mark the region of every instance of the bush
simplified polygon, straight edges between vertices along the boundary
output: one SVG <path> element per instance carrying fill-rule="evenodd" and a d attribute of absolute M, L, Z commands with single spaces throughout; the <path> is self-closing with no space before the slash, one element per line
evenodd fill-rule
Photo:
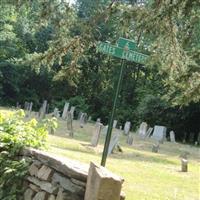
<path fill-rule="evenodd" d="M 0 114 L 0 174 L 0 200 L 18 200 L 22 198 L 21 193 L 22 192 L 21 188 L 23 179 L 26 174 L 27 170 L 28 163 L 25 159 L 21 159 L 17 158 L 20 151 L 25 147 L 30 147 L 39 148 L 44 147 L 47 135 L 48 134 L 47 127 L 50 127 L 46 123 L 48 121 L 39 123 L 34 119 L 26 122 L 23 120 L 25 115 L 23 111 L 19 109 L 19 111 L 6 114 Z"/>

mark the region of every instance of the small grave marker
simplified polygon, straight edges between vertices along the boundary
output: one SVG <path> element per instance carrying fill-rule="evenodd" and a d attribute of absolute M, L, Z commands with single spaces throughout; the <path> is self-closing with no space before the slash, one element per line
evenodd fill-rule
<path fill-rule="evenodd" d="M 65 120 L 67 116 L 67 114 L 69 107 L 69 103 L 67 101 L 64 106 L 63 112 L 62 115 L 62 119 L 64 119 Z"/>
<path fill-rule="evenodd" d="M 127 135 L 129 134 L 131 126 L 131 122 L 129 121 L 127 121 L 124 126 L 124 134 Z"/>
<path fill-rule="evenodd" d="M 175 143 L 176 142 L 175 139 L 175 135 L 174 131 L 170 131 L 170 141 Z"/>
<path fill-rule="evenodd" d="M 157 126 L 157 124 L 154 128 L 154 132 L 153 133 L 152 138 L 155 139 L 160 142 L 163 143 L 166 138 L 166 134 L 167 128 L 163 126 Z"/>
<path fill-rule="evenodd" d="M 102 123 L 98 122 L 96 122 L 95 129 L 94 133 L 91 140 L 91 144 L 94 148 L 95 147 L 97 146 L 99 141 L 100 135 L 103 125 Z"/>

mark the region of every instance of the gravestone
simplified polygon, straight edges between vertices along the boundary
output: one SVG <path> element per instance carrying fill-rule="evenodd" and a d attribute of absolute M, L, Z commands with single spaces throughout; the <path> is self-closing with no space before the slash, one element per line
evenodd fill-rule
<path fill-rule="evenodd" d="M 119 121 L 115 120 L 113 122 L 113 128 L 116 128 L 117 124 L 117 122 Z"/>
<path fill-rule="evenodd" d="M 62 119 L 64 119 L 65 120 L 67 116 L 67 114 L 69 107 L 69 103 L 67 101 L 64 106 L 63 112 L 62 115 Z"/>
<path fill-rule="evenodd" d="M 156 126 L 158 125 L 154 126 L 154 130 L 153 133 L 152 138 L 155 139 L 160 142 L 163 143 L 166 138 L 166 134 L 167 128 L 163 126 Z"/>
<path fill-rule="evenodd" d="M 124 126 L 124 134 L 127 135 L 129 134 L 131 126 L 131 122 L 127 121 Z"/>
<path fill-rule="evenodd" d="M 69 136 L 72 137 L 74 136 L 73 129 L 73 120 L 72 113 L 68 111 L 67 114 L 67 129 L 69 132 Z"/>
<path fill-rule="evenodd" d="M 129 134 L 127 137 L 126 143 L 129 145 L 132 145 L 133 143 L 133 134 Z"/>
<path fill-rule="evenodd" d="M 83 128 L 83 127 L 86 123 L 87 119 L 87 114 L 85 113 L 81 113 L 80 120 L 80 127 Z"/>
<path fill-rule="evenodd" d="M 60 114 L 58 108 L 55 108 L 53 114 L 54 117 L 59 118 L 60 116 Z"/>
<path fill-rule="evenodd" d="M 170 131 L 170 141 L 175 143 L 176 142 L 175 139 L 175 135 L 174 131 Z"/>
<path fill-rule="evenodd" d="M 119 133 L 114 133 L 111 139 L 108 150 L 108 155 L 109 155 L 113 152 L 114 148 L 118 145 L 119 141 Z"/>
<path fill-rule="evenodd" d="M 183 158 L 181 160 L 181 171 L 183 172 L 187 172 L 188 170 L 188 160 Z"/>
<path fill-rule="evenodd" d="M 40 111 L 40 119 L 46 118 L 45 117 L 47 106 L 47 100 L 44 100 L 43 104 Z"/>
<path fill-rule="evenodd" d="M 151 133 L 152 133 L 153 129 L 151 126 L 147 131 L 146 134 L 145 138 L 146 138 L 150 137 Z"/>
<path fill-rule="evenodd" d="M 91 122 L 92 121 L 92 117 L 90 115 L 88 118 L 88 122 Z"/>
<path fill-rule="evenodd" d="M 99 122 L 97 122 L 95 126 L 95 130 L 92 137 L 91 141 L 91 145 L 94 147 L 95 147 L 99 144 L 98 143 L 100 136 L 101 131 L 103 126 L 103 124 Z"/>
<path fill-rule="evenodd" d="M 71 116 L 73 120 L 74 118 L 74 116 L 75 106 L 72 106 L 70 110 Z"/>
<path fill-rule="evenodd" d="M 140 125 L 138 132 L 140 137 L 144 139 L 146 136 L 146 134 L 148 126 L 146 122 L 142 122 Z"/>
<path fill-rule="evenodd" d="M 33 103 L 31 101 L 28 108 L 28 112 L 27 115 L 30 116 L 31 116 L 32 109 Z"/>
<path fill-rule="evenodd" d="M 99 118 L 97 118 L 97 122 L 101 122 L 101 119 Z"/>
<path fill-rule="evenodd" d="M 103 127 L 102 132 L 103 135 L 106 135 L 108 130 L 108 125 L 107 125 Z"/>
<path fill-rule="evenodd" d="M 159 147 L 159 143 L 157 144 L 153 144 L 152 151 L 152 152 L 157 153 L 158 153 Z"/>

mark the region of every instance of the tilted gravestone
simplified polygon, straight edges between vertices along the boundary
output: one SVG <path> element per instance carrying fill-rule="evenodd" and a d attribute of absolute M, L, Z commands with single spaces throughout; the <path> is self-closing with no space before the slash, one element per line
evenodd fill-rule
<path fill-rule="evenodd" d="M 142 122 L 140 125 L 138 132 L 139 136 L 143 139 L 146 137 L 147 127 L 148 129 L 148 124 L 146 122 Z"/>
<path fill-rule="evenodd" d="M 91 141 L 91 145 L 95 147 L 97 146 L 99 141 L 100 135 L 103 125 L 102 123 L 98 122 L 96 122 L 95 129 L 95 130 L 92 137 Z"/>
<path fill-rule="evenodd" d="M 67 116 L 67 114 L 69 107 L 69 103 L 67 101 L 64 106 L 63 112 L 62 115 L 62 119 L 64 119 L 65 120 Z"/>
<path fill-rule="evenodd" d="M 72 106 L 70 110 L 71 116 L 73 120 L 74 118 L 75 106 Z"/>
<path fill-rule="evenodd" d="M 124 126 L 124 134 L 127 135 L 129 134 L 131 126 L 131 122 L 127 121 Z"/>
<path fill-rule="evenodd" d="M 119 144 L 119 133 L 114 133 L 111 139 L 108 150 L 108 155 L 110 155 L 113 151 L 115 147 Z"/>
<path fill-rule="evenodd" d="M 90 115 L 88 118 L 88 122 L 91 122 L 92 121 L 92 117 Z"/>
<path fill-rule="evenodd" d="M 154 130 L 153 133 L 152 138 L 162 143 L 163 143 L 166 138 L 166 134 L 167 128 L 163 126 L 156 126 L 158 125 L 154 126 Z"/>
<path fill-rule="evenodd" d="M 170 141 L 175 143 L 176 142 L 175 139 L 175 135 L 174 131 L 170 131 Z"/>
<path fill-rule="evenodd" d="M 72 137 L 74 136 L 73 129 L 73 122 L 72 113 L 68 111 L 67 114 L 67 128 L 69 132 L 69 136 Z"/>
<path fill-rule="evenodd" d="M 146 138 L 150 137 L 151 133 L 152 133 L 153 129 L 151 126 L 147 131 L 146 134 L 145 138 Z"/>

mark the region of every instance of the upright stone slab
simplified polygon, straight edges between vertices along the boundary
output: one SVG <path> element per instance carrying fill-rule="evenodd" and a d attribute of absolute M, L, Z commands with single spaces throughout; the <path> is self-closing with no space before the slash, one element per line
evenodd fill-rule
<path fill-rule="evenodd" d="M 64 119 L 65 120 L 67 116 L 67 114 L 69 107 L 69 103 L 67 101 L 64 106 L 63 112 L 62 115 L 62 119 Z"/>
<path fill-rule="evenodd" d="M 108 125 L 104 126 L 103 125 L 102 134 L 105 135 L 106 135 L 108 130 Z"/>
<path fill-rule="evenodd" d="M 73 120 L 74 118 L 75 106 L 72 106 L 70 110 L 71 116 Z"/>
<path fill-rule="evenodd" d="M 97 122 L 95 126 L 95 130 L 92 137 L 91 141 L 91 145 L 95 147 L 98 145 L 98 140 L 99 142 L 100 135 L 103 125 L 102 123 L 98 122 Z"/>
<path fill-rule="evenodd" d="M 132 145 L 133 143 L 133 135 L 131 134 L 130 133 L 127 137 L 126 143 L 129 145 Z"/>
<path fill-rule="evenodd" d="M 69 132 L 69 136 L 72 137 L 73 137 L 73 122 L 72 113 L 71 112 L 67 112 L 67 128 Z"/>
<path fill-rule="evenodd" d="M 54 108 L 53 116 L 57 118 L 61 117 L 60 116 L 60 114 L 58 108 Z"/>
<path fill-rule="evenodd" d="M 127 121 L 124 126 L 124 134 L 127 135 L 129 134 L 131 126 L 131 122 Z"/>
<path fill-rule="evenodd" d="M 170 131 L 170 141 L 174 143 L 176 142 L 175 139 L 175 135 L 174 131 Z"/>
<path fill-rule="evenodd" d="M 79 119 L 80 123 L 80 127 L 83 128 L 87 120 L 87 113 L 81 113 L 80 120 Z"/>
<path fill-rule="evenodd" d="M 166 138 L 166 134 L 167 128 L 163 126 L 157 126 L 157 124 L 154 128 L 154 132 L 153 133 L 152 138 L 162 143 L 163 143 Z"/>
<path fill-rule="evenodd" d="M 115 120 L 113 122 L 113 128 L 116 128 L 117 124 L 117 122 L 119 121 Z"/>
<path fill-rule="evenodd" d="M 29 107 L 29 117 L 31 115 L 33 104 L 34 103 L 30 102 Z"/>
<path fill-rule="evenodd" d="M 108 155 L 109 155 L 113 152 L 114 148 L 118 145 L 119 141 L 119 133 L 114 133 L 111 139 L 108 150 Z"/>
<path fill-rule="evenodd" d="M 148 129 L 148 124 L 146 122 L 142 122 L 140 125 L 138 132 L 140 137 L 143 139 L 146 137 L 147 127 Z"/>
<path fill-rule="evenodd" d="M 146 138 L 150 137 L 151 133 L 152 133 L 153 129 L 151 126 L 147 131 L 146 134 L 145 138 Z"/>
<path fill-rule="evenodd" d="M 123 179 L 112 173 L 107 170 L 106 168 L 98 166 L 92 163 L 91 162 L 90 166 L 86 189 L 85 196 L 84 200 L 120 200 L 120 195 L 123 182 Z"/>
<path fill-rule="evenodd" d="M 92 117 L 90 115 L 88 118 L 88 122 L 91 122 L 92 121 Z"/>
<path fill-rule="evenodd" d="M 41 108 L 40 119 L 46 118 L 45 117 L 47 106 L 47 100 L 44 100 L 43 104 Z"/>

